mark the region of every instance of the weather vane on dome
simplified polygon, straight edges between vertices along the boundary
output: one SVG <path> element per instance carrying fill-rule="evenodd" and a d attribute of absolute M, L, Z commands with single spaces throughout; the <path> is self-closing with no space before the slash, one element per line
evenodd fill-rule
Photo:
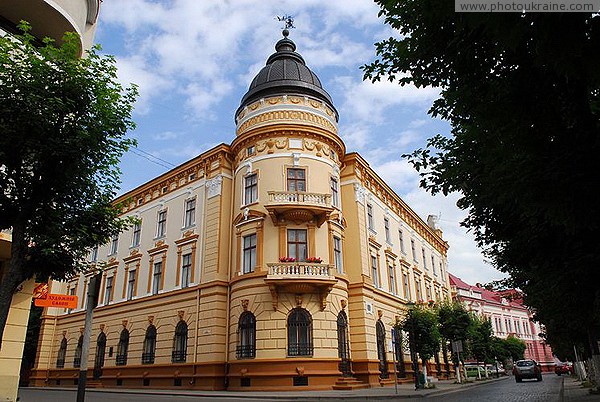
<path fill-rule="evenodd" d="M 286 24 L 285 25 L 283 29 L 283 34 L 286 38 L 289 34 L 289 29 L 292 28 L 296 28 L 293 24 L 294 21 L 293 16 L 287 15 L 280 16 L 282 17 L 277 16 L 278 21 L 282 21 Z"/>

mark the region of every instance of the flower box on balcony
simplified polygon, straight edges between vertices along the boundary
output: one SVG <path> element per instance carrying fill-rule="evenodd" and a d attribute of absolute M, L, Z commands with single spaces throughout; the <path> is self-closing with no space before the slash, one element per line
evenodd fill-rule
<path fill-rule="evenodd" d="M 296 261 L 294 257 L 279 257 L 279 261 L 282 262 L 294 262 Z"/>
<path fill-rule="evenodd" d="M 306 260 L 306 262 L 313 263 L 322 263 L 322 259 L 319 257 L 308 257 Z"/>

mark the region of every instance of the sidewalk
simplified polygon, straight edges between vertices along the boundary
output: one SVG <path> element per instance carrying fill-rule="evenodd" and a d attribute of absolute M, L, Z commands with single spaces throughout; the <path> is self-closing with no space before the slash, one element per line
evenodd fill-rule
<path fill-rule="evenodd" d="M 435 381 L 435 388 L 415 391 L 413 384 L 398 384 L 397 394 L 394 386 L 344 391 L 331 390 L 321 391 L 258 392 L 254 391 L 244 392 L 222 391 L 167 390 L 110 388 L 87 389 L 86 392 L 153 395 L 171 395 L 175 394 L 202 397 L 210 397 L 214 399 L 225 398 L 243 398 L 261 400 L 282 400 L 291 401 L 295 400 L 310 401 L 319 401 L 347 399 L 364 401 L 375 400 L 418 398 L 460 391 L 466 388 L 474 387 L 495 381 L 500 381 L 511 377 L 494 378 L 455 385 L 454 380 L 447 380 Z M 54 390 L 64 390 L 68 388 L 49 387 L 35 388 L 50 392 Z"/>
<path fill-rule="evenodd" d="M 564 376 L 563 379 L 563 389 L 561 401 L 564 402 L 573 402 L 596 401 L 600 401 L 600 395 L 593 395 L 589 393 L 589 388 L 584 388 L 581 384 L 578 379 L 571 377 Z"/>

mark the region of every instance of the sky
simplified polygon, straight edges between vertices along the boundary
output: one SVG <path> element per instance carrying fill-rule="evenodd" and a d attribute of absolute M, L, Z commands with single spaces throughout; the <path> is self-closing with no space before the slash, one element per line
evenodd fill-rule
<path fill-rule="evenodd" d="M 276 1 L 254 0 L 168 1 L 128 0 L 102 2 L 96 37 L 104 52 L 116 56 L 120 80 L 125 84 L 136 83 L 140 93 L 133 116 L 138 128 L 129 134 L 138 141 L 138 147 L 127 153 L 122 160 L 122 192 L 129 191 L 220 143 L 230 143 L 235 137 L 234 114 L 255 75 L 260 71 L 281 35 L 283 25 L 276 16 L 292 15 L 295 27 L 289 31 L 308 67 L 320 78 L 324 88 L 331 96 L 340 116 L 338 133 L 346 144 L 347 152 L 358 152 L 410 207 L 424 219 L 431 214 L 438 216 L 444 239 L 449 243 L 448 270 L 468 283 L 484 283 L 506 277 L 485 261 L 471 234 L 459 225 L 467 214 L 456 207 L 458 194 L 434 197 L 419 188 L 419 175 L 401 155 L 425 146 L 426 140 L 436 134 L 451 135 L 448 122 L 431 118 L 427 112 L 440 92 L 434 88 L 417 88 L 384 81 L 374 84 L 365 80 L 359 67 L 375 59 L 375 42 L 399 34 L 387 26 L 378 15 L 379 7 L 371 0 L 330 0 Z"/>

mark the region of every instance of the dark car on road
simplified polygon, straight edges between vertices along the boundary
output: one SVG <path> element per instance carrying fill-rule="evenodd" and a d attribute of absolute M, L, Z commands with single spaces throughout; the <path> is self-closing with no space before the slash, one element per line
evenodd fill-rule
<path fill-rule="evenodd" d="M 542 377 L 541 368 L 539 364 L 535 361 L 530 359 L 526 359 L 524 360 L 520 360 L 515 363 L 513 367 L 513 374 L 515 377 L 516 382 L 520 382 L 524 379 L 535 379 L 538 381 L 542 381 Z"/>

